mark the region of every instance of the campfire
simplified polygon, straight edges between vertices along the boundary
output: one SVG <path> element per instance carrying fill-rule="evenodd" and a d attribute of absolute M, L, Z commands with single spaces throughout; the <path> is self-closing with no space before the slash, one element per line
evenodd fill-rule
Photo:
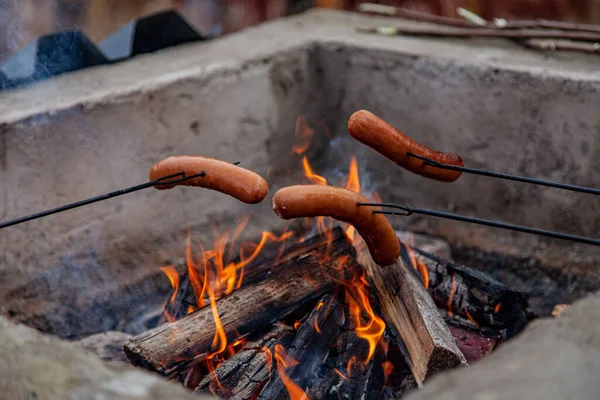
<path fill-rule="evenodd" d="M 518 333 L 528 320 L 527 303 L 519 293 L 465 267 L 451 263 L 435 254 L 435 240 L 428 239 L 416 247 L 414 235 L 392 231 L 393 241 L 400 244 L 399 253 L 389 262 L 373 251 L 373 242 L 357 232 L 357 227 L 325 216 L 297 219 L 279 233 L 264 231 L 257 242 L 238 242 L 249 221 L 248 217 L 241 219 L 232 231 L 215 232 L 212 246 L 208 247 L 188 228 L 184 265 L 161 266 L 172 287 L 172 293 L 165 302 L 163 317 L 157 327 L 133 337 L 125 344 L 125 352 L 132 363 L 159 373 L 197 393 L 211 393 L 225 399 L 257 399 L 394 398 L 422 385 L 432 374 L 484 358 L 502 341 Z M 296 142 L 292 150 L 302 168 L 307 191 L 348 189 L 366 202 L 381 203 L 379 195 L 361 185 L 358 160 L 349 154 L 347 174 L 336 181 L 319 174 L 310 164 L 308 157 L 314 132 L 301 116 L 296 122 Z M 274 205 L 284 197 L 283 190 L 275 194 Z M 392 253 L 393 243 L 382 250 Z M 301 213 L 310 205 L 304 204 Z"/>

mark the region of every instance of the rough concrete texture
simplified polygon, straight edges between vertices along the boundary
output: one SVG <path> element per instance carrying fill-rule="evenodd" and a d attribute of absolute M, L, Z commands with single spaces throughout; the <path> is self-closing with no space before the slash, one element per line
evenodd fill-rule
<path fill-rule="evenodd" d="M 600 369 L 600 331 L 597 326 L 600 315 L 600 295 L 594 295 L 578 302 L 571 307 L 558 319 L 549 318 L 539 319 L 530 324 L 522 334 L 500 348 L 495 353 L 476 364 L 436 376 L 426 383 L 423 389 L 407 397 L 408 400 L 426 400 L 430 399 L 463 400 L 564 399 L 597 399 L 600 391 L 600 381 L 597 374 Z"/>
<path fill-rule="evenodd" d="M 305 182 L 299 173 L 300 159 L 291 152 L 295 118 L 304 114 L 315 128 L 324 121 L 336 138 L 330 142 L 320 128 L 309 156 L 319 172 L 346 170 L 351 152 L 357 155 L 365 185 L 392 201 L 577 233 L 596 234 L 600 225 L 598 203 L 594 198 L 465 176 L 452 185 L 429 181 L 402 170 L 365 147 L 349 140 L 344 130 L 348 116 L 357 109 L 369 108 L 422 143 L 447 151 L 461 152 L 468 165 L 600 187 L 600 147 L 596 139 L 600 124 L 597 102 L 600 85 L 600 57 L 533 52 L 503 41 L 434 40 L 357 34 L 355 27 L 407 22 L 329 11 L 312 11 L 303 15 L 269 23 L 206 43 L 181 46 L 118 64 L 73 73 L 15 91 L 0 93 L 0 219 L 5 220 L 145 181 L 151 164 L 173 154 L 199 154 L 238 162 L 268 178 L 273 191 L 285 183 Z M 122 282 L 183 255 L 188 222 L 203 241 L 210 243 L 212 226 L 231 229 L 240 215 L 253 213 L 246 239 L 265 229 L 282 229 L 285 225 L 270 210 L 270 200 L 252 208 L 217 193 L 191 188 L 159 192 L 148 190 L 6 229 L 0 236 L 0 277 L 4 293 L 12 293 L 40 271 L 59 271 L 67 260 L 91 258 L 106 269 L 111 282 Z M 563 257 L 585 254 L 581 247 L 564 248 L 556 241 L 551 243 Z M 440 221 L 436 229 L 449 235 L 465 225 Z M 2 301 L 1 312 L 20 313 L 7 301 Z M 109 297 L 122 290 L 118 284 L 103 288 Z M 33 287 L 27 301 L 43 300 Z M 536 250 L 546 243 L 533 242 Z M 596 268 L 596 256 L 588 263 Z M 471 235 L 473 242 L 484 235 Z M 493 231 L 492 244 L 499 240 Z"/>
<path fill-rule="evenodd" d="M 113 399 L 117 400 L 156 399 L 188 400 L 199 399 L 197 395 L 192 395 L 180 386 L 169 382 L 158 376 L 128 366 L 105 362 L 93 355 L 72 345 L 24 326 L 15 324 L 0 316 L 0 353 L 3 359 L 0 363 L 1 389 L 3 399 L 72 400 Z"/>

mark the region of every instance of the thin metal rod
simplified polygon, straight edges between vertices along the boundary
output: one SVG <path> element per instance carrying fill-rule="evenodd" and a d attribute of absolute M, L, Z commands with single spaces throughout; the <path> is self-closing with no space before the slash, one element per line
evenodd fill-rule
<path fill-rule="evenodd" d="M 458 171 L 472 174 L 485 176 L 507 180 L 516 181 L 532 184 L 550 187 L 572 191 L 596 195 L 600 195 L 600 189 L 596 189 L 592 188 L 560 183 L 515 175 L 494 172 L 485 170 L 451 165 L 440 163 L 429 158 L 412 153 L 407 153 L 409 156 L 417 158 L 424 161 L 428 165 L 443 169 Z"/>
<path fill-rule="evenodd" d="M 372 211 L 377 214 L 408 216 L 415 214 L 419 214 L 465 222 L 509 230 L 544 236 L 552 238 L 566 240 L 598 246 L 600 246 L 600 240 L 591 238 L 568 234 L 552 231 L 512 224 L 472 217 L 468 217 L 456 214 L 449 213 L 407 206 L 388 203 L 358 203 L 359 206 L 371 206 L 392 208 L 402 210 L 402 212 L 376 210 Z"/>
<path fill-rule="evenodd" d="M 184 171 L 178 173 L 159 178 L 155 180 L 146 183 L 115 191 L 101 195 L 48 210 L 12 220 L 0 223 L 0 229 L 40 218 L 57 213 L 69 210 L 122 195 L 134 192 L 154 186 L 159 185 L 167 185 L 179 183 L 207 175 L 203 172 L 189 176 L 186 176 Z M 181 179 L 170 180 L 178 177 Z"/>

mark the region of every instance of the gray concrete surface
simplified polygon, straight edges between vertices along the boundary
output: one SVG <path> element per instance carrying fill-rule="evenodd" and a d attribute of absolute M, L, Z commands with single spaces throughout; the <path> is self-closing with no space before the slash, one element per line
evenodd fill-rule
<path fill-rule="evenodd" d="M 407 400 L 455 400 L 498 400 L 535 399 L 564 400 L 568 399 L 587 400 L 597 399 L 600 392 L 600 381 L 598 377 L 600 369 L 600 331 L 597 326 L 600 315 L 600 295 L 597 294 L 578 302 L 571 307 L 557 320 L 550 318 L 537 320 L 530 324 L 522 334 L 500 348 L 486 359 L 470 366 L 435 376 L 419 391 L 407 396 Z"/>
<path fill-rule="evenodd" d="M 174 400 L 207 399 L 193 395 L 180 386 L 155 375 L 130 366 L 104 362 L 94 355 L 67 343 L 24 326 L 15 324 L 0 316 L 0 352 L 2 359 L 0 363 L 1 388 L 2 392 L 0 396 L 4 399 L 70 400 L 99 399 L 132 400 L 161 400 L 166 398 Z"/>
<path fill-rule="evenodd" d="M 351 152 L 357 155 L 366 187 L 378 191 L 384 199 L 593 236 L 600 228 L 599 204 L 594 198 L 465 176 L 452 185 L 431 182 L 403 171 L 370 150 L 349 140 L 344 128 L 351 111 L 368 108 L 421 142 L 441 150 L 461 152 L 468 165 L 600 187 L 600 114 L 597 110 L 600 86 L 600 57 L 535 52 L 504 41 L 439 40 L 361 35 L 354 28 L 390 24 L 396 21 L 333 11 L 312 11 L 299 16 L 272 22 L 206 43 L 181 46 L 111 66 L 80 71 L 15 91 L 0 93 L 0 219 L 5 220 L 145 181 L 151 164 L 173 154 L 200 154 L 238 162 L 268 178 L 273 190 L 285 184 L 302 182 L 299 158 L 291 152 L 295 118 L 304 114 L 315 128 L 324 120 L 336 138 L 330 143 L 322 128 L 317 129 L 316 144 L 309 154 L 317 172 L 345 172 Z M 202 239 L 209 243 L 212 224 L 231 229 L 240 215 L 253 213 L 246 239 L 265 229 L 279 229 L 285 225 L 272 214 L 269 200 L 253 208 L 216 193 L 186 187 L 163 192 L 148 190 L 0 231 L 0 280 L 5 294 L 42 271 L 56 271 L 69 259 L 94 257 L 118 283 L 183 256 L 188 222 Z M 518 249 L 525 255 L 539 250 L 560 267 L 585 269 L 597 277 L 597 250 L 534 239 Z M 492 251 L 507 240 L 496 231 L 483 235 L 458 223 L 438 222 L 435 230 L 473 244 L 484 237 Z M 8 301 L 1 301 L 0 312 L 16 312 Z M 42 300 L 33 287 L 26 298 L 31 302 Z M 118 293 L 119 286 L 112 285 L 107 296 Z"/>

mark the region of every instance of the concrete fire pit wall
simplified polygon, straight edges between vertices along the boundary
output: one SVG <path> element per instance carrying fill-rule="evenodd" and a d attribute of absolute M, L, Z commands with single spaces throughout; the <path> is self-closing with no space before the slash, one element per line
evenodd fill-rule
<path fill-rule="evenodd" d="M 304 114 L 313 125 L 323 118 L 337 137 L 343 137 L 348 116 L 357 109 L 370 109 L 418 140 L 442 150 L 461 152 L 468 165 L 600 187 L 600 150 L 596 138 L 600 125 L 600 114 L 597 107 L 600 58 L 531 52 L 506 42 L 437 41 L 413 38 L 389 38 L 357 34 L 354 27 L 390 24 L 390 20 L 330 11 L 315 11 L 256 27 L 215 41 L 171 49 L 112 66 L 81 71 L 16 91 L 0 93 L 0 180 L 0 217 L 5 220 L 145 181 L 151 164 L 173 154 L 200 154 L 237 162 L 267 177 L 273 184 L 272 191 L 284 183 L 299 182 L 299 158 L 291 154 L 295 118 Z M 27 276 L 38 270 L 60 266 L 64 256 L 88 256 L 93 248 L 99 262 L 122 279 L 140 269 L 149 270 L 182 255 L 189 222 L 205 240 L 212 224 L 231 228 L 238 216 L 253 213 L 247 238 L 262 230 L 284 226 L 270 211 L 270 201 L 252 208 L 207 190 L 177 188 L 169 192 L 144 191 L 0 231 L 0 269 L 7 282 L 24 282 L 16 273 Z M 469 177 L 450 185 L 431 182 L 398 169 L 368 149 L 351 142 L 349 151 L 356 153 L 380 194 L 388 201 L 406 201 L 416 205 L 585 234 L 596 234 L 600 225 L 599 205 L 593 198 Z M 321 168 L 346 167 L 349 157 L 338 157 L 320 134 L 311 156 Z"/>

